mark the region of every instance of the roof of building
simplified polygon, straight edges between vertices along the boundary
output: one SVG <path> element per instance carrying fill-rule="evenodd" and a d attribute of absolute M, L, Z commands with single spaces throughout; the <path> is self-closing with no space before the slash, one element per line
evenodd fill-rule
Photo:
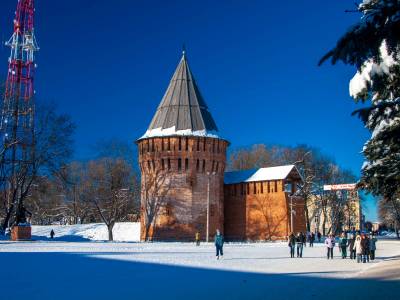
<path fill-rule="evenodd" d="M 206 136 L 218 138 L 217 127 L 199 90 L 190 69 L 184 51 L 183 55 L 178 65 L 166 91 L 146 133 L 140 139 L 152 137 L 181 135 L 190 136 Z"/>
<path fill-rule="evenodd" d="M 301 179 L 300 174 L 295 165 L 286 165 L 284 166 L 280 166 L 263 168 L 239 171 L 225 172 L 224 179 L 224 184 L 233 184 L 247 182 L 265 181 L 276 180 L 281 180 L 285 179 L 290 175 L 297 177 Z"/>

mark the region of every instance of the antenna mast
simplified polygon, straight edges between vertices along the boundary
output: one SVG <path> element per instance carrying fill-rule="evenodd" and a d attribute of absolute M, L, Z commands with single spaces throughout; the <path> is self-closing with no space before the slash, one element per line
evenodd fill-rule
<path fill-rule="evenodd" d="M 13 36 L 4 44 L 11 49 L 8 61 L 8 68 L 1 113 L 0 130 L 1 155 L 0 159 L 1 175 L 1 188 L 7 202 L 7 215 L 3 223 L 3 230 L 12 225 L 19 225 L 27 222 L 26 213 L 22 200 L 26 197 L 35 172 L 34 157 L 35 159 L 34 118 L 34 71 L 36 67 L 34 53 L 39 50 L 34 33 L 34 0 L 18 0 L 13 27 Z"/>

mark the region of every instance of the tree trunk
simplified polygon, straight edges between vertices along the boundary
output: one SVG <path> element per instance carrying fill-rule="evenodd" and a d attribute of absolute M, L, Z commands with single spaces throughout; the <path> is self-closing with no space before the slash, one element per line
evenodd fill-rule
<path fill-rule="evenodd" d="M 107 225 L 108 233 L 108 237 L 109 241 L 113 241 L 113 231 L 114 223 L 109 223 L 111 224 Z"/>
<path fill-rule="evenodd" d="M 145 233 L 144 240 L 147 241 L 148 239 L 149 227 L 146 223 L 145 229 Z"/>
<path fill-rule="evenodd" d="M 4 234 L 6 230 L 9 226 L 9 221 L 10 223 L 11 216 L 14 210 L 14 204 L 13 202 L 7 210 L 7 213 L 2 225 L 2 233 Z"/>

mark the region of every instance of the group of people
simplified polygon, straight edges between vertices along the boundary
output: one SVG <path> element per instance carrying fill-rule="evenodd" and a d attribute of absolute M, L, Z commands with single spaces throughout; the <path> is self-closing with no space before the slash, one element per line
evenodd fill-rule
<path fill-rule="evenodd" d="M 288 244 L 290 248 L 290 252 L 291 258 L 294 258 L 295 256 L 295 249 L 297 249 L 297 257 L 299 257 L 301 258 L 303 254 L 303 248 L 306 244 L 306 236 L 301 232 L 299 232 L 296 237 L 292 232 L 289 236 L 288 239 Z"/>
<path fill-rule="evenodd" d="M 300 231 L 297 235 L 297 236 L 292 233 L 290 234 L 288 238 L 290 250 L 291 258 L 295 257 L 295 251 L 297 248 L 297 257 L 302 257 L 303 253 L 303 248 L 306 247 L 308 241 L 309 247 L 313 247 L 316 239 L 320 242 L 321 240 L 321 235 L 318 231 L 316 234 L 312 232 L 308 232 L 305 234 L 301 232 Z"/>
<path fill-rule="evenodd" d="M 377 239 L 374 234 L 367 234 L 363 233 L 351 234 L 349 238 L 347 233 L 342 233 L 338 240 L 338 248 L 341 254 L 342 260 L 347 258 L 348 249 L 351 260 L 357 260 L 358 263 L 362 262 L 365 263 L 375 259 L 375 255 Z M 306 234 L 299 232 L 296 236 L 292 232 L 288 238 L 288 245 L 290 249 L 290 254 L 291 258 L 294 258 L 296 253 L 298 258 L 303 258 L 303 248 L 306 247 L 308 241 L 310 247 L 312 247 L 316 238 L 321 241 L 321 234 L 308 233 Z M 216 255 L 217 259 L 223 256 L 224 237 L 217 229 L 214 238 L 214 242 L 216 249 Z M 327 259 L 333 259 L 333 254 L 336 243 L 335 235 L 330 234 L 324 241 L 327 251 Z M 198 247 L 200 244 L 200 233 L 197 232 L 195 236 L 195 242 Z"/>
<path fill-rule="evenodd" d="M 375 256 L 377 239 L 374 234 L 369 235 L 364 233 L 362 234 L 352 235 L 348 240 L 343 233 L 340 239 L 340 245 L 342 253 L 342 259 L 347 257 L 346 249 L 348 246 L 350 253 L 350 259 L 357 259 L 358 263 L 362 262 L 365 263 L 375 259 Z"/>
<path fill-rule="evenodd" d="M 348 238 L 346 233 L 342 233 L 339 239 L 338 244 L 339 250 L 341 253 L 342 260 L 347 258 L 347 248 L 350 254 L 350 259 L 357 259 L 358 263 L 362 262 L 365 263 L 375 259 L 376 244 L 377 240 L 374 234 L 369 235 L 364 233 L 351 234 L 350 238 Z M 333 235 L 331 235 L 325 240 L 325 244 L 327 248 L 327 258 L 333 258 L 333 249 L 335 245 L 335 239 Z"/>
<path fill-rule="evenodd" d="M 357 259 L 358 263 L 362 262 L 365 263 L 375 259 L 376 244 L 377 240 L 374 234 L 369 235 L 363 233 L 351 234 L 349 239 L 346 233 L 342 233 L 338 241 L 338 246 L 342 259 L 347 259 L 347 248 L 350 254 L 350 259 Z M 295 249 L 297 249 L 297 257 L 301 258 L 303 255 L 303 248 L 308 240 L 310 247 L 312 247 L 316 236 L 313 233 L 305 235 L 300 231 L 297 236 L 291 233 L 288 238 L 288 245 L 290 249 L 290 254 L 291 258 L 295 258 Z M 333 259 L 333 253 L 336 243 L 335 235 L 330 234 L 324 241 L 327 251 L 327 259 Z M 320 237 L 317 238 L 320 242 Z"/>

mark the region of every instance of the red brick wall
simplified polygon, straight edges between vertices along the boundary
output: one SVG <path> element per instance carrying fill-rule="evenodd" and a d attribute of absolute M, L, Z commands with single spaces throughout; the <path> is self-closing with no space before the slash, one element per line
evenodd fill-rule
<path fill-rule="evenodd" d="M 227 142 L 221 139 L 197 137 L 174 137 L 147 138 L 138 142 L 139 152 L 139 162 L 142 175 L 142 191 L 147 178 L 160 169 L 168 175 L 165 183 L 168 187 L 166 204 L 157 216 L 154 228 L 150 230 L 149 239 L 156 240 L 193 240 L 196 230 L 200 232 L 201 238 L 205 240 L 206 230 L 207 193 L 208 178 L 210 177 L 210 236 L 214 235 L 216 229 L 223 231 L 224 216 L 223 199 L 223 179 L 225 168 Z M 143 206 L 147 200 L 142 192 L 142 211 L 141 219 L 142 225 L 141 240 L 145 239 L 145 219 Z M 216 175 L 206 175 L 214 171 Z"/>
<path fill-rule="evenodd" d="M 227 240 L 256 240 L 285 239 L 290 230 L 290 220 L 289 199 L 283 191 L 283 181 L 267 181 L 263 182 L 255 182 L 226 185 L 224 190 L 225 198 L 224 204 L 225 214 L 225 236 Z M 302 199 L 296 198 L 294 207 L 296 211 L 294 218 L 294 227 L 295 231 L 305 231 L 305 226 L 304 207 Z"/>

